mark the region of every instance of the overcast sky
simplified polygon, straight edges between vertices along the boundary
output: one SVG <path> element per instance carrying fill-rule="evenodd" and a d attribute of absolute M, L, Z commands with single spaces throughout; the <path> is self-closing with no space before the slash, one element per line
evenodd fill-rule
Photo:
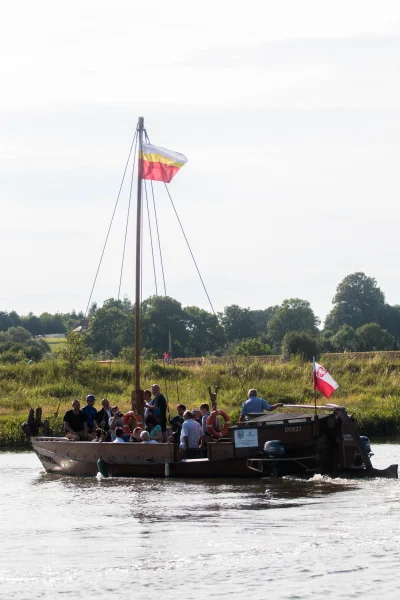
<path fill-rule="evenodd" d="M 400 4 L 395 1 L 224 1 L 159 1 L 15 1 L 3 5 L 0 27 L 0 249 L 1 253 L 0 310 L 26 312 L 85 310 L 138 117 L 143 114 L 152 143 L 184 153 L 189 161 L 169 187 L 216 310 L 233 303 L 256 309 L 278 304 L 288 297 L 306 298 L 322 320 L 330 308 L 337 284 L 348 274 L 360 270 L 376 278 L 389 303 L 400 303 L 399 253 L 400 47 Z M 161 183 L 155 184 L 168 293 L 185 304 L 209 308 Z M 124 189 L 93 299 L 99 302 L 117 294 L 129 185 Z M 122 293 L 133 297 L 134 223 L 132 219 Z M 143 296 L 155 293 L 147 242 L 145 246 Z"/>

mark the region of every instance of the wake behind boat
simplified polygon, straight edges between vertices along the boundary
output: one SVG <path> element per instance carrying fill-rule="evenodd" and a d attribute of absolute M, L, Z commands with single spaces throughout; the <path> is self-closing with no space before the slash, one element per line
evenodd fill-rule
<path fill-rule="evenodd" d="M 287 405 L 279 412 L 251 414 L 248 420 L 231 425 L 227 414 L 217 409 L 216 396 L 210 393 L 213 409 L 207 421 L 208 440 L 195 458 L 186 458 L 175 443 L 167 442 L 150 444 L 129 442 L 121 443 L 78 441 L 47 435 L 37 435 L 41 425 L 41 414 L 35 417 L 32 411 L 24 429 L 34 450 L 47 472 L 71 475 L 94 476 L 100 471 L 104 476 L 121 477 L 174 477 L 178 478 L 225 477 L 260 477 L 268 475 L 305 474 L 338 474 L 349 473 L 354 476 L 397 477 L 397 464 L 383 470 L 373 469 L 370 458 L 371 451 L 368 439 L 359 436 L 354 420 L 347 413 L 345 408 L 331 404 L 321 406 Z M 138 422 L 144 422 L 145 410 L 144 392 L 141 386 L 141 322 L 140 318 L 142 253 L 142 196 L 143 180 L 169 182 L 187 160 L 184 155 L 149 144 L 142 117 L 140 117 L 134 139 L 137 143 L 138 165 L 136 239 L 134 388 L 131 398 L 132 411 Z M 222 432 L 217 431 L 216 423 L 221 415 L 225 421 Z M 320 377 L 323 386 L 326 372 Z"/>

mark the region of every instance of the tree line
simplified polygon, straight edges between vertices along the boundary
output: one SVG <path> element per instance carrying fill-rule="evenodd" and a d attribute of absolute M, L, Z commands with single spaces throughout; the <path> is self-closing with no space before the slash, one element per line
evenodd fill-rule
<path fill-rule="evenodd" d="M 226 354 L 227 350 L 237 355 L 294 354 L 299 353 L 308 357 L 322 352 L 367 351 L 396 349 L 400 347 L 400 306 L 387 304 L 384 296 L 375 279 L 359 271 L 345 277 L 338 285 L 332 303 L 332 308 L 327 316 L 323 327 L 307 300 L 292 298 L 284 300 L 281 305 L 267 307 L 260 310 L 252 310 L 234 304 L 226 307 L 222 313 L 214 314 L 195 306 L 183 307 L 179 301 L 170 297 L 151 296 L 143 301 L 140 308 L 142 321 L 142 346 L 144 355 L 160 357 L 169 347 L 169 333 L 172 340 L 172 352 L 174 357 L 183 357 Z M 83 313 L 63 313 L 19 316 L 16 312 L 0 312 L 0 359 L 2 351 L 13 352 L 12 340 L 5 338 L 10 330 L 15 337 L 16 329 L 29 332 L 31 346 L 36 336 L 54 333 L 65 333 L 83 324 L 87 330 L 85 339 L 91 353 L 99 358 L 118 357 L 129 360 L 133 358 L 134 330 L 134 307 L 129 299 L 117 300 L 112 298 L 105 301 L 101 307 L 93 303 L 86 320 Z"/>

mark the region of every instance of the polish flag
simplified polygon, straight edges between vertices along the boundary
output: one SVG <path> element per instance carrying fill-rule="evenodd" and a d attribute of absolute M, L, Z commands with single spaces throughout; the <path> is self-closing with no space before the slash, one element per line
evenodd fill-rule
<path fill-rule="evenodd" d="M 314 388 L 322 393 L 326 397 L 329 399 L 332 394 L 339 386 L 335 380 L 331 376 L 325 368 L 314 361 Z"/>

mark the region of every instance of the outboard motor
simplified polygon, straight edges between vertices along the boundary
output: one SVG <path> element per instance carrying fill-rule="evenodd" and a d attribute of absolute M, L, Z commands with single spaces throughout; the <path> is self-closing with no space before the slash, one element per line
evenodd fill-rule
<path fill-rule="evenodd" d="M 370 441 L 368 437 L 366 436 L 360 436 L 360 441 L 363 448 L 365 452 L 369 457 L 373 456 L 373 454 L 371 450 Z"/>
<path fill-rule="evenodd" d="M 277 458 L 281 457 L 285 455 L 285 450 L 284 446 L 280 440 L 270 440 L 272 441 L 267 441 L 264 445 L 263 452 L 267 455 L 272 458 Z"/>

